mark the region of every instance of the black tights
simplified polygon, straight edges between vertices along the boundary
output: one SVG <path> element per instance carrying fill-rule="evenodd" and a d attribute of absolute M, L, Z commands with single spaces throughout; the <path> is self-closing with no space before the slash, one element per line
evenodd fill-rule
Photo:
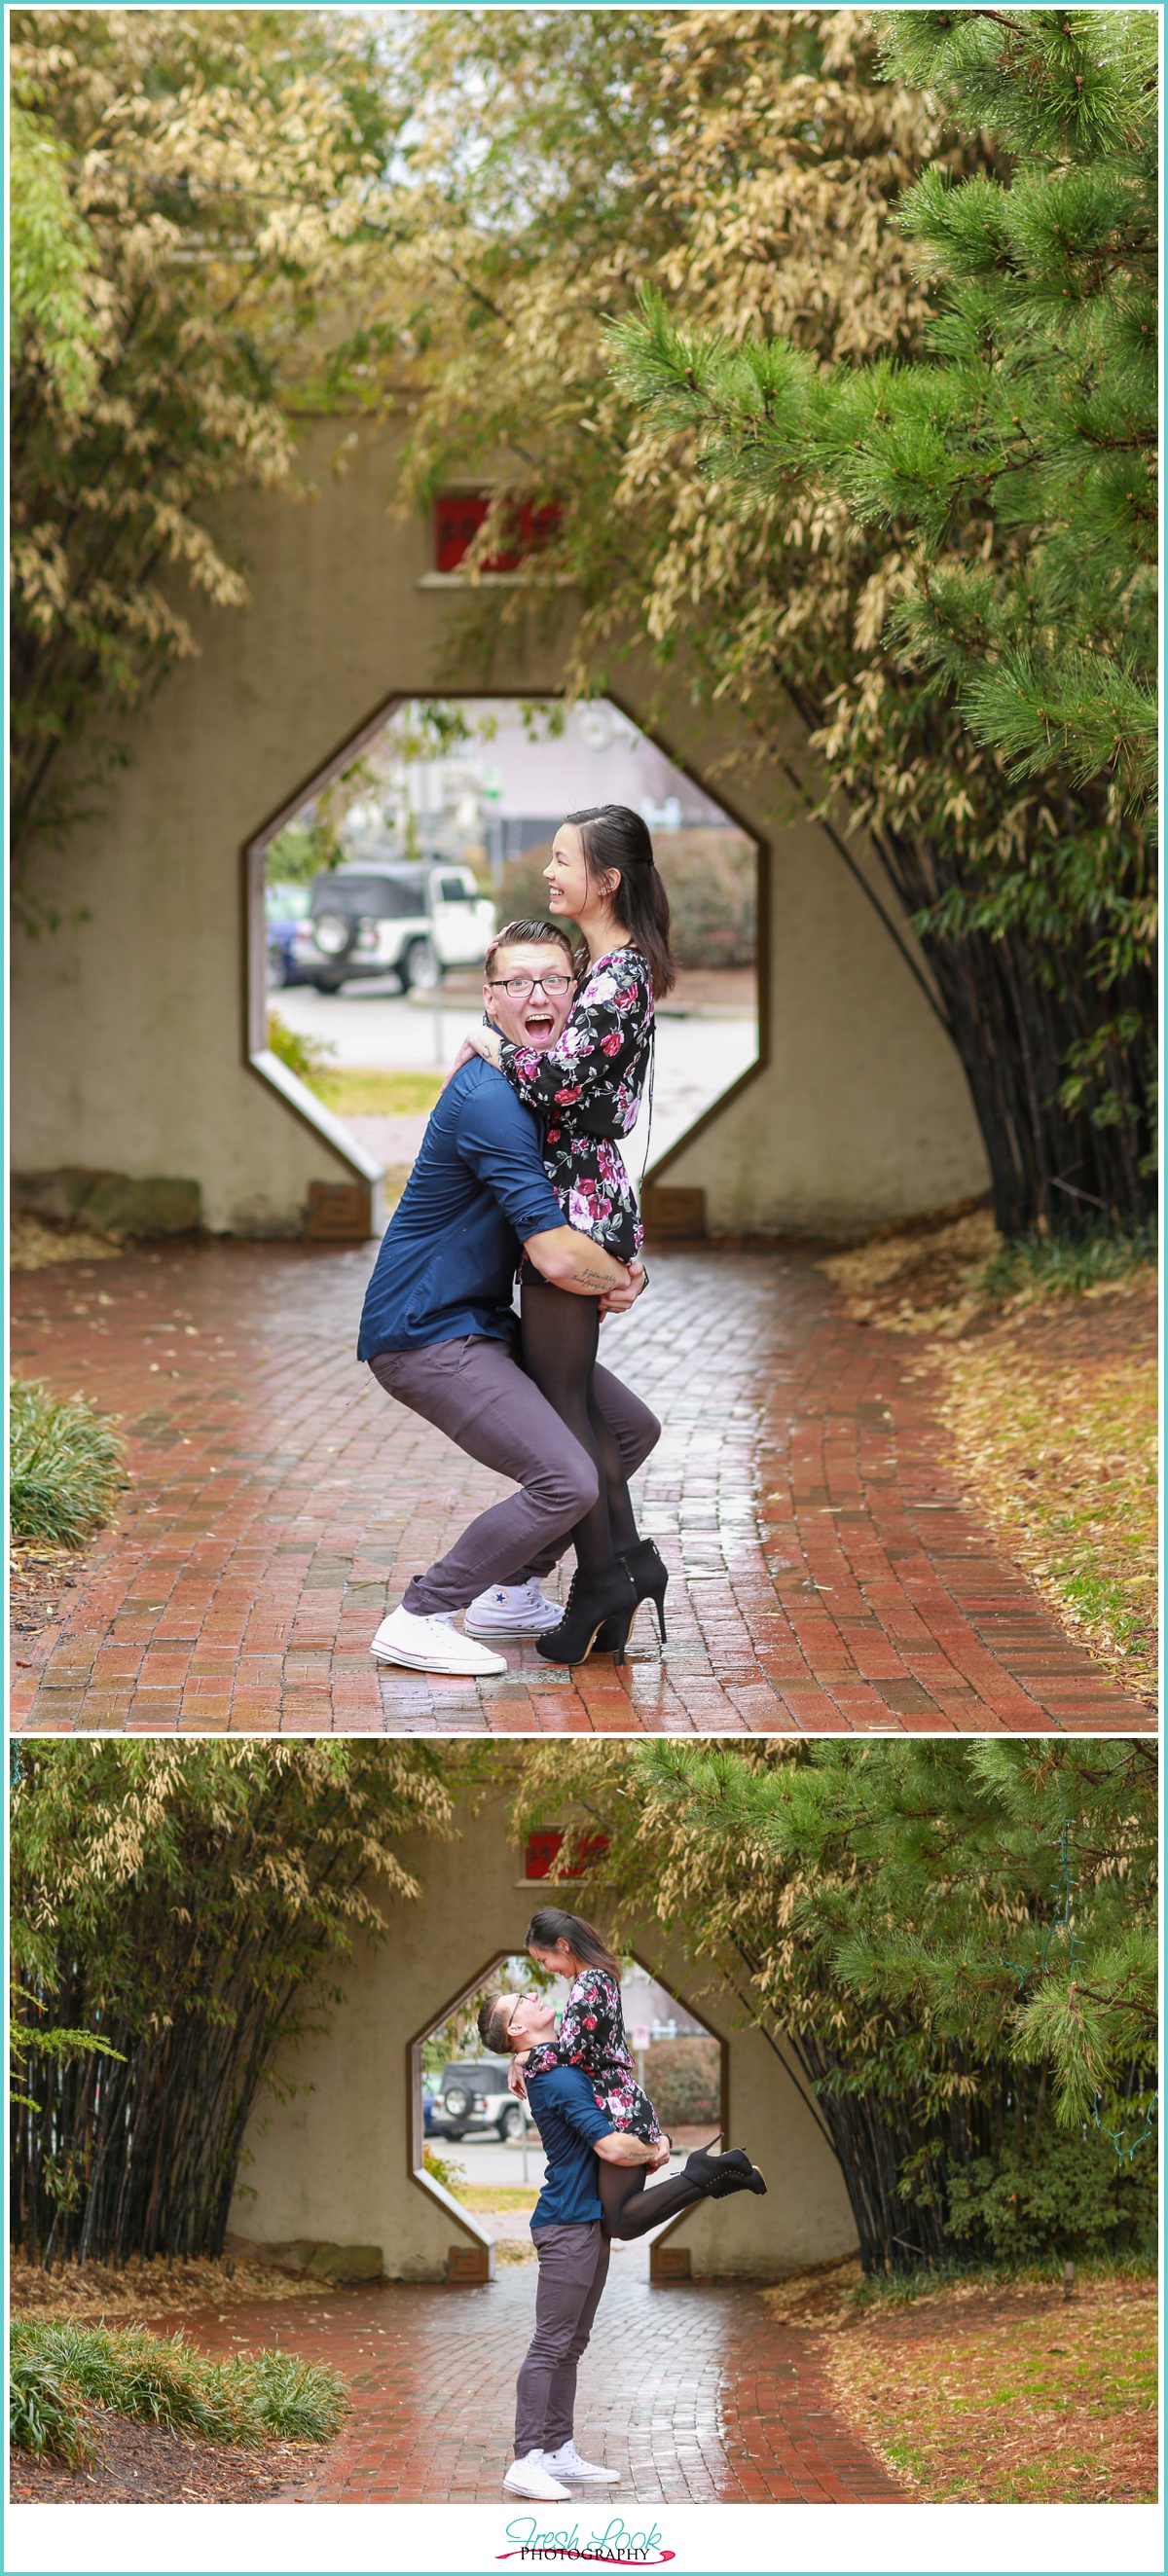
<path fill-rule="evenodd" d="M 598 1500 L 572 1531 L 578 1567 L 585 1574 L 610 1561 L 615 1552 L 636 1545 L 638 1535 L 618 1444 L 595 1397 L 593 1379 L 599 1339 L 599 1302 L 538 1280 L 524 1280 L 521 1299 L 524 1366 L 528 1374 L 596 1466 L 599 1483 Z"/>
<path fill-rule="evenodd" d="M 645 2166 L 630 2168 L 609 2164 L 597 2158 L 603 2229 L 607 2236 L 625 2240 L 636 2239 L 704 2197 L 701 2187 L 683 2172 L 653 2184 L 647 2184 Z"/>

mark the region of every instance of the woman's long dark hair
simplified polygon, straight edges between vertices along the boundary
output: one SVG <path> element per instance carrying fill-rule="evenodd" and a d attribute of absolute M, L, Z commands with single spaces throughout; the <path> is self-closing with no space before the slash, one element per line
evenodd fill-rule
<path fill-rule="evenodd" d="M 620 1984 L 620 1966 L 595 1927 L 586 1921 L 555 1907 L 538 1909 L 531 1919 L 525 1937 L 525 1946 L 552 1950 L 562 1938 L 575 1957 L 584 1965 L 601 1970 Z"/>
<path fill-rule="evenodd" d="M 594 879 L 616 870 L 621 880 L 611 898 L 616 917 L 629 934 L 648 964 L 655 998 L 664 998 L 674 986 L 676 971 L 670 945 L 670 909 L 665 889 L 654 860 L 651 836 L 641 815 L 619 804 L 573 812 L 563 819 L 579 829 L 586 862 Z"/>

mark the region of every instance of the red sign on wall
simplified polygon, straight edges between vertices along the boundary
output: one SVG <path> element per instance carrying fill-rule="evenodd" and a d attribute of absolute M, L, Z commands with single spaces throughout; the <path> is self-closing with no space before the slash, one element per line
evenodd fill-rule
<path fill-rule="evenodd" d="M 589 1837 L 583 1845 L 582 1855 L 569 1870 L 557 1866 L 558 1856 L 565 1839 L 564 1829 L 541 1829 L 528 1837 L 525 1858 L 525 1878 L 540 1879 L 550 1877 L 579 1877 L 584 1870 L 602 1857 L 608 1848 L 608 1837 L 603 1835 Z"/>
<path fill-rule="evenodd" d="M 492 500 L 490 494 L 440 494 L 435 506 L 435 570 L 445 574 L 458 569 L 487 517 Z M 491 555 L 480 568 L 488 572 L 514 571 L 525 557 L 542 550 L 558 528 L 562 514 L 558 501 L 538 505 L 527 500 L 516 505 L 509 514 L 508 538 L 503 549 Z"/>

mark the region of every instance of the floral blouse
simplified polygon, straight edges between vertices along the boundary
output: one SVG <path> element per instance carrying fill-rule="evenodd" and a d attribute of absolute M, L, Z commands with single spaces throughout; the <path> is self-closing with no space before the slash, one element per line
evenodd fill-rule
<path fill-rule="evenodd" d="M 635 2079 L 632 2059 L 625 2036 L 619 1986 L 606 1972 L 590 1968 L 582 1970 L 573 1983 L 561 2018 L 557 2042 L 542 2043 L 530 2051 L 525 2069 L 528 2076 L 544 2073 L 559 2065 L 579 2065 L 590 2083 L 599 2108 L 609 2116 L 613 2128 L 639 2137 L 645 2144 L 656 2145 L 664 2136 L 652 2105 Z"/>
<path fill-rule="evenodd" d="M 616 1141 L 635 1126 L 651 1060 L 654 1029 L 654 1002 L 649 968 L 640 950 L 632 945 L 597 959 L 588 969 L 557 1045 L 543 1052 L 502 1040 L 499 1066 L 520 1097 L 544 1122 L 544 1163 L 568 1222 L 601 1243 L 616 1258 L 627 1261 L 642 1248 L 643 1234 L 636 1198 Z"/>

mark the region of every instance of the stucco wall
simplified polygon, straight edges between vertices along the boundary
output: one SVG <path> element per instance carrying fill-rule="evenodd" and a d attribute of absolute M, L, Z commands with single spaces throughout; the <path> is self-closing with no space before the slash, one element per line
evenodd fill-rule
<path fill-rule="evenodd" d="M 340 477 L 328 463 L 349 423 L 313 427 L 300 460 L 316 494 L 296 506 L 278 495 L 238 494 L 220 514 L 246 565 L 254 602 L 244 614 L 194 613 L 200 655 L 179 666 L 127 730 L 133 765 L 112 780 L 106 810 L 37 864 L 41 884 L 65 926 L 15 954 L 11 1151 L 18 1172 L 78 1165 L 200 1181 L 205 1221 L 215 1230 L 270 1234 L 299 1230 L 309 1181 L 352 1178 L 343 1154 L 264 1084 L 248 1063 L 243 849 L 386 701 L 434 687 L 459 593 L 426 587 L 428 531 L 390 516 L 395 431 L 363 426 Z M 802 821 L 773 834 L 771 1065 L 668 1169 L 669 1183 L 704 1186 L 714 1231 L 838 1232 L 951 1202 L 985 1186 L 985 1163 L 959 1062 L 886 933 L 817 827 Z M 726 731 L 696 734 L 688 707 L 666 708 L 661 737 L 698 776 L 733 743 Z M 493 688 L 554 693 L 561 677 L 554 650 L 533 648 L 492 673 Z M 751 829 L 771 833 L 765 783 L 737 779 L 732 765 L 711 782 Z M 648 705 L 648 676 L 631 671 L 620 692 L 634 714 Z"/>
<path fill-rule="evenodd" d="M 407 1857 L 423 1884 L 422 1901 L 391 1908 L 386 1942 L 362 1946 L 342 1976 L 346 1997 L 327 2035 L 303 2043 L 278 2071 L 300 2088 L 290 2100 L 264 2099 L 248 2127 L 241 2192 L 230 2225 L 240 2235 L 271 2244 L 302 2237 L 382 2246 L 386 2273 L 395 2278 L 442 2278 L 450 2246 L 477 2242 L 477 2235 L 409 2178 L 409 2042 L 479 1973 L 518 1945 L 538 1894 L 520 1882 L 520 1857 L 507 1839 L 505 1806 L 500 1802 L 464 1824 L 461 1840 L 448 1845 L 422 1841 Z M 645 1964 L 730 2042 L 730 2142 L 745 2145 L 767 2172 L 769 2195 L 706 2203 L 684 2219 L 669 2242 L 691 2247 L 693 2271 L 777 2279 L 798 2265 L 855 2251 L 855 2231 L 839 2168 L 790 2076 L 758 2033 L 734 2030 L 718 1996 L 692 1993 L 700 1979 L 647 1928 L 635 1945 Z"/>

